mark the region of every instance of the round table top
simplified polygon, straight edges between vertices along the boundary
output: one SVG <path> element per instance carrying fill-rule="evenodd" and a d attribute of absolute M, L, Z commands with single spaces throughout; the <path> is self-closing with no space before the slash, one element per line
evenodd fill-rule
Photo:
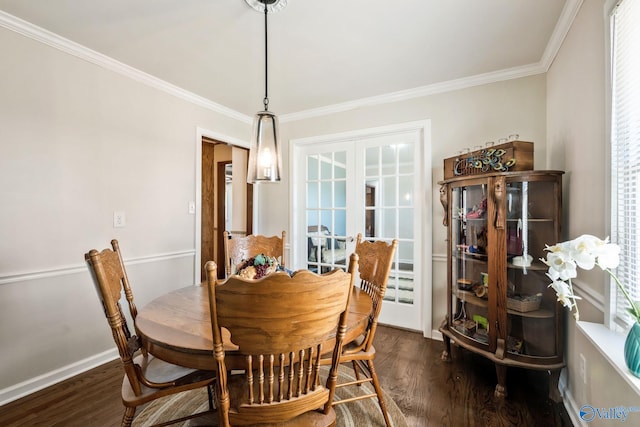
<path fill-rule="evenodd" d="M 216 370 L 215 360 L 213 356 L 213 344 L 207 286 L 194 285 L 174 290 L 157 298 L 138 310 L 135 325 L 144 347 L 153 355 L 171 363 L 196 369 Z M 372 299 L 365 293 L 355 286 L 350 301 L 345 343 L 352 341 L 363 333 L 367 325 L 372 306 Z M 223 328 L 222 332 L 227 354 L 238 348 L 231 343 L 229 332 Z"/>

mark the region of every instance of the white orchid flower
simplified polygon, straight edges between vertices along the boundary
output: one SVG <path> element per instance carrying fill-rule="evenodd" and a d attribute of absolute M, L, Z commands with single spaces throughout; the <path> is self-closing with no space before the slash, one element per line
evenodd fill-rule
<path fill-rule="evenodd" d="M 577 277 L 577 269 L 575 261 L 564 251 L 558 251 L 556 252 L 552 252 L 547 255 L 547 259 L 542 261 L 549 267 L 548 276 L 553 280 L 566 280 Z"/>
<path fill-rule="evenodd" d="M 619 281 L 612 270 L 618 266 L 620 261 L 620 246 L 610 243 L 608 238 L 600 239 L 592 235 L 584 234 L 573 240 L 567 241 L 544 247 L 548 253 L 546 259 L 541 259 L 549 268 L 546 274 L 553 281 L 550 285 L 556 292 L 558 301 L 571 310 L 575 309 L 574 317 L 579 320 L 579 311 L 576 302 L 580 297 L 574 295 L 570 279 L 577 277 L 577 267 L 590 271 L 596 265 L 611 275 L 620 290 L 627 300 L 631 307 L 629 311 L 636 321 L 640 322 L 640 303 L 636 305 L 624 287 Z"/>
<path fill-rule="evenodd" d="M 575 300 L 581 298 L 574 295 L 570 286 L 566 282 L 562 281 L 554 281 L 548 286 L 553 288 L 556 292 L 557 296 L 557 300 L 567 307 L 571 310 L 575 305 Z"/>

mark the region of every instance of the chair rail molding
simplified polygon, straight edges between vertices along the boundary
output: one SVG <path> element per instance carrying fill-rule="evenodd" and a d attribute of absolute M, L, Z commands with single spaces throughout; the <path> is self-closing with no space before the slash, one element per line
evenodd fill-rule
<path fill-rule="evenodd" d="M 47 278 L 88 272 L 86 264 L 71 265 L 49 268 L 50 269 L 34 270 L 0 275 L 0 285 Z M 127 259 L 125 261 L 128 265 L 132 265 L 156 262 L 179 258 L 191 257 L 195 256 L 195 249 L 184 250 L 166 253 L 156 254 Z"/>

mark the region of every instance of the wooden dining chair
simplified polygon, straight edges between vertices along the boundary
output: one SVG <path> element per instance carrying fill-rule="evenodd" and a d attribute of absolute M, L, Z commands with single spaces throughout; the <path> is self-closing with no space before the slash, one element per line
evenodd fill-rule
<path fill-rule="evenodd" d="M 216 404 L 220 426 L 259 425 L 314 427 L 335 425 L 336 415 L 331 404 L 334 395 L 341 348 L 345 333 L 349 300 L 355 280 L 354 274 L 338 269 L 322 275 L 305 270 L 297 271 L 291 277 L 285 272 L 276 272 L 257 280 L 248 280 L 235 275 L 223 281 L 218 281 L 215 262 L 210 261 L 205 265 L 209 294 L 215 357 L 219 376 L 216 387 Z M 223 345 L 221 327 L 230 332 L 232 343 L 238 346 L 233 356 L 236 363 L 242 363 L 244 370 L 242 374 L 229 375 Z M 329 371 L 325 385 L 320 382 L 319 362 L 321 354 L 328 351 L 332 354 Z M 357 257 L 354 253 L 350 260 L 351 271 L 356 271 Z M 324 343 L 336 338 L 330 348 L 322 348 Z"/>
<path fill-rule="evenodd" d="M 125 373 L 122 383 L 121 394 L 125 410 L 121 424 L 123 426 L 131 426 L 137 407 L 159 398 L 206 386 L 209 392 L 209 411 L 174 420 L 178 422 L 199 416 L 213 411 L 213 404 L 210 386 L 216 377 L 215 371 L 203 371 L 185 368 L 165 362 L 148 354 L 142 346 L 139 337 L 133 334 L 134 330 L 129 326 L 120 301 L 124 298 L 128 307 L 130 318 L 135 321 L 137 310 L 120 251 L 118 241 L 114 239 L 111 243 L 113 249 L 105 249 L 100 252 L 94 249 L 88 252 L 85 257 L 116 344 Z"/>
<path fill-rule="evenodd" d="M 370 313 L 367 327 L 362 335 L 355 340 L 344 344 L 339 363 L 351 363 L 356 377 L 355 381 L 337 384 L 337 388 L 363 384 L 369 382 L 373 384 L 375 392 L 370 394 L 361 393 L 346 399 L 334 400 L 333 405 L 342 404 L 358 400 L 377 397 L 386 425 L 391 427 L 382 391 L 374 366 L 376 352 L 373 342 L 384 297 L 398 242 L 395 238 L 390 244 L 380 241 L 364 241 L 360 232 L 357 237 L 355 251 L 359 258 L 358 264 L 360 281 L 360 288 L 372 298 L 372 308 Z M 326 357 L 321 363 L 325 364 L 331 362 Z"/>
<path fill-rule="evenodd" d="M 259 254 L 263 254 L 277 259 L 280 266 L 285 267 L 285 259 L 284 252 L 286 241 L 286 232 L 282 231 L 281 237 L 277 236 L 250 235 L 242 237 L 232 236 L 228 231 L 224 231 L 225 271 L 226 277 L 236 273 L 237 266 L 243 262 Z"/>

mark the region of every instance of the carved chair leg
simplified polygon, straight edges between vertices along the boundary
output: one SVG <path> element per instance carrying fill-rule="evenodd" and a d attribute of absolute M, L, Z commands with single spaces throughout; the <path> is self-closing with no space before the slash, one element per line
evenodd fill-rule
<path fill-rule="evenodd" d="M 132 424 L 136 410 L 136 408 L 134 407 L 125 407 L 125 412 L 122 419 L 122 427 L 130 427 Z"/>
<path fill-rule="evenodd" d="M 370 372 L 372 380 L 377 396 L 379 404 L 387 427 L 391 427 L 392 425 L 389 418 L 386 407 L 386 404 L 383 397 L 382 389 L 379 383 L 378 378 L 374 366 L 373 361 L 367 361 L 368 368 Z"/>
<path fill-rule="evenodd" d="M 352 362 L 355 377 L 358 382 L 360 379 L 360 377 L 358 365 L 354 359 Z M 362 384 L 356 384 L 359 386 Z"/>

